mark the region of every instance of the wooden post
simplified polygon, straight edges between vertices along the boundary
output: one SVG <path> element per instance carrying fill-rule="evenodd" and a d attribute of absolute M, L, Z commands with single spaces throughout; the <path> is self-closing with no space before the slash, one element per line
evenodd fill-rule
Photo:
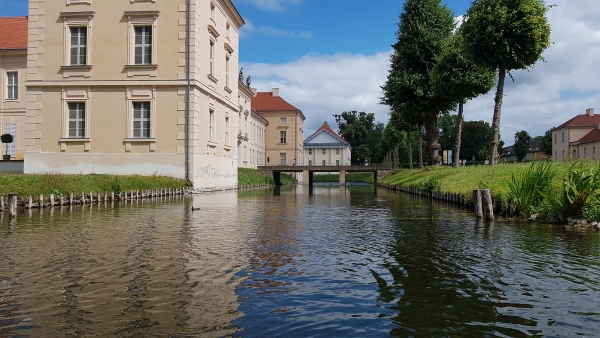
<path fill-rule="evenodd" d="M 93 198 L 93 194 L 91 191 L 89 194 L 90 200 L 90 204 L 93 204 L 94 200 Z"/>
<path fill-rule="evenodd" d="M 113 201 L 115 200 L 115 196 L 114 191 L 111 191 L 110 200 Z"/>
<path fill-rule="evenodd" d="M 43 196 L 44 195 L 40 194 L 39 201 L 39 207 L 40 209 L 44 207 L 44 203 Z"/>
<path fill-rule="evenodd" d="M 28 209 L 31 209 L 32 207 L 33 200 L 31 195 L 30 197 L 29 195 L 28 202 Z"/>
<path fill-rule="evenodd" d="M 85 193 L 82 192 L 82 201 L 81 201 L 84 206 L 85 204 Z"/>
<path fill-rule="evenodd" d="M 482 197 L 481 190 L 477 189 L 473 191 L 473 200 L 475 211 L 475 213 L 477 218 L 483 218 L 483 214 Z"/>
<path fill-rule="evenodd" d="M 483 199 L 483 215 L 486 220 L 494 220 L 494 216 L 493 203 L 491 193 L 489 189 L 482 189 L 481 192 Z"/>
<path fill-rule="evenodd" d="M 59 201 L 61 207 L 62 206 L 64 205 L 64 197 L 62 193 L 61 193 L 59 197 Z"/>
<path fill-rule="evenodd" d="M 74 203 L 74 194 L 71 192 L 69 195 L 69 204 L 71 207 Z"/>
<path fill-rule="evenodd" d="M 53 207 L 54 205 L 54 194 L 50 194 L 50 207 Z"/>
<path fill-rule="evenodd" d="M 13 194 L 9 194 L 8 200 L 9 206 L 8 204 L 9 210 L 9 216 L 12 218 L 16 218 L 17 208 L 17 195 Z"/>
<path fill-rule="evenodd" d="M 3 210 L 5 206 L 4 197 L 2 197 L 4 196 L 0 197 L 0 210 Z"/>

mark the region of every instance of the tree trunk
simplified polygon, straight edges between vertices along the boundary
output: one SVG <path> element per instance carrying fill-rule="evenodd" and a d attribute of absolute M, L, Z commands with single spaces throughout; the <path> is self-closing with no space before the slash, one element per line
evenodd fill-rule
<path fill-rule="evenodd" d="M 495 103 L 493 121 L 492 123 L 493 139 L 491 146 L 490 164 L 495 166 L 498 152 L 499 136 L 500 122 L 503 94 L 506 72 L 505 67 L 500 67 L 499 72 L 499 76 L 497 89 L 495 97 Z"/>
<path fill-rule="evenodd" d="M 419 142 L 419 168 L 423 168 L 423 154 L 422 135 L 422 126 L 419 126 L 418 134 Z"/>
<path fill-rule="evenodd" d="M 458 114 L 458 118 L 456 130 L 456 138 L 455 142 L 454 155 L 453 165 L 455 168 L 459 166 L 458 164 L 459 162 L 459 156 L 461 144 L 462 123 L 463 119 L 463 110 L 464 106 L 463 101 L 460 101 L 459 105 Z"/>
<path fill-rule="evenodd" d="M 439 165 L 441 161 L 439 154 L 440 145 L 439 144 L 439 131 L 437 127 L 437 113 L 428 115 L 425 121 L 426 134 L 427 142 L 427 154 L 428 156 L 427 161 L 427 165 Z"/>
<path fill-rule="evenodd" d="M 409 150 L 409 168 L 412 169 L 413 167 L 413 152 L 411 136 L 411 133 L 410 130 L 407 134 Z"/>

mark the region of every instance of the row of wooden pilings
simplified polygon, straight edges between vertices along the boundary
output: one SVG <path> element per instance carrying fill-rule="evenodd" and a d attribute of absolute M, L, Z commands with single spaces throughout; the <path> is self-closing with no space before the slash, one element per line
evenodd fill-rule
<path fill-rule="evenodd" d="M 71 192 L 67 198 L 62 193 L 58 197 L 51 193 L 48 199 L 45 199 L 44 195 L 40 195 L 38 199 L 34 201 L 32 196 L 25 200 L 20 200 L 16 194 L 7 194 L 7 196 L 0 196 L 0 212 L 7 208 L 10 216 L 15 218 L 18 209 L 44 208 L 47 207 L 77 205 L 83 205 L 104 202 L 108 202 L 128 200 L 135 200 L 147 198 L 185 195 L 193 192 L 192 188 L 164 188 L 166 189 L 135 190 L 125 191 L 121 193 L 110 192 L 84 193 L 77 195 Z"/>
<path fill-rule="evenodd" d="M 449 193 L 438 191 L 427 191 L 417 188 L 397 186 L 384 186 L 382 186 L 393 191 L 397 191 L 414 195 L 438 200 L 453 204 L 464 206 L 471 207 L 471 203 L 463 194 L 453 193 Z M 492 199 L 491 193 L 489 189 L 475 189 L 473 193 L 472 205 L 475 210 L 476 217 L 488 220 L 494 220 L 494 205 Z"/>

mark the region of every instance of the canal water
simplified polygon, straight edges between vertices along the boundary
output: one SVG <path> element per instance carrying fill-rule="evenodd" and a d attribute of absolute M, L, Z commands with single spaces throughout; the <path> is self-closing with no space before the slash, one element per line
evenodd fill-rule
<path fill-rule="evenodd" d="M 0 221 L 0 337 L 430 337 L 537 337 L 594 336 L 600 334 L 600 234 L 593 232 L 511 222 L 476 222 L 471 212 L 367 186 L 324 186 L 306 187 L 287 186 L 277 189 L 225 192 L 123 203 L 23 212 L 12 225 L 5 216 Z"/>

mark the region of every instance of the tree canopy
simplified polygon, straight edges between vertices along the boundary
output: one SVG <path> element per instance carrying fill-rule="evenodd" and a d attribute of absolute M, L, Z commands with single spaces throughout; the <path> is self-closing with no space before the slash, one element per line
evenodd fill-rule
<path fill-rule="evenodd" d="M 376 123 L 375 118 L 373 113 L 369 113 L 352 111 L 333 115 L 338 125 L 338 132 L 343 138 L 349 142 L 352 148 L 352 162 L 358 162 L 359 159 L 370 158 L 373 163 L 380 163 L 385 155 L 381 145 L 384 128 L 385 126 L 381 123 Z"/>
<path fill-rule="evenodd" d="M 468 52 L 476 63 L 498 71 L 498 84 L 496 92 L 492 127 L 494 133 L 491 150 L 491 164 L 495 164 L 498 151 L 500 120 L 505 78 L 507 72 L 519 69 L 527 69 L 541 59 L 543 51 L 550 46 L 550 36 L 551 28 L 546 16 L 548 9 L 541 0 L 475 0 L 467 12 L 466 18 L 462 28 Z"/>
<path fill-rule="evenodd" d="M 528 152 L 530 147 L 530 143 L 532 139 L 528 132 L 524 130 L 515 133 L 515 142 L 513 146 L 514 151 L 518 162 L 522 162 L 526 156 Z"/>
<path fill-rule="evenodd" d="M 424 125 L 427 132 L 427 144 L 428 164 L 439 163 L 437 118 L 438 114 L 454 110 L 455 103 L 438 95 L 434 90 L 431 72 L 452 34 L 454 27 L 454 15 L 447 6 L 441 4 L 441 0 L 407 0 L 399 17 L 397 36 L 397 42 L 393 45 L 394 51 L 391 56 L 391 64 L 386 83 L 382 86 L 383 94 L 382 103 L 390 106 L 392 113 L 408 121 L 405 125 L 414 126 Z M 398 127 L 399 131 L 405 129 Z"/>

